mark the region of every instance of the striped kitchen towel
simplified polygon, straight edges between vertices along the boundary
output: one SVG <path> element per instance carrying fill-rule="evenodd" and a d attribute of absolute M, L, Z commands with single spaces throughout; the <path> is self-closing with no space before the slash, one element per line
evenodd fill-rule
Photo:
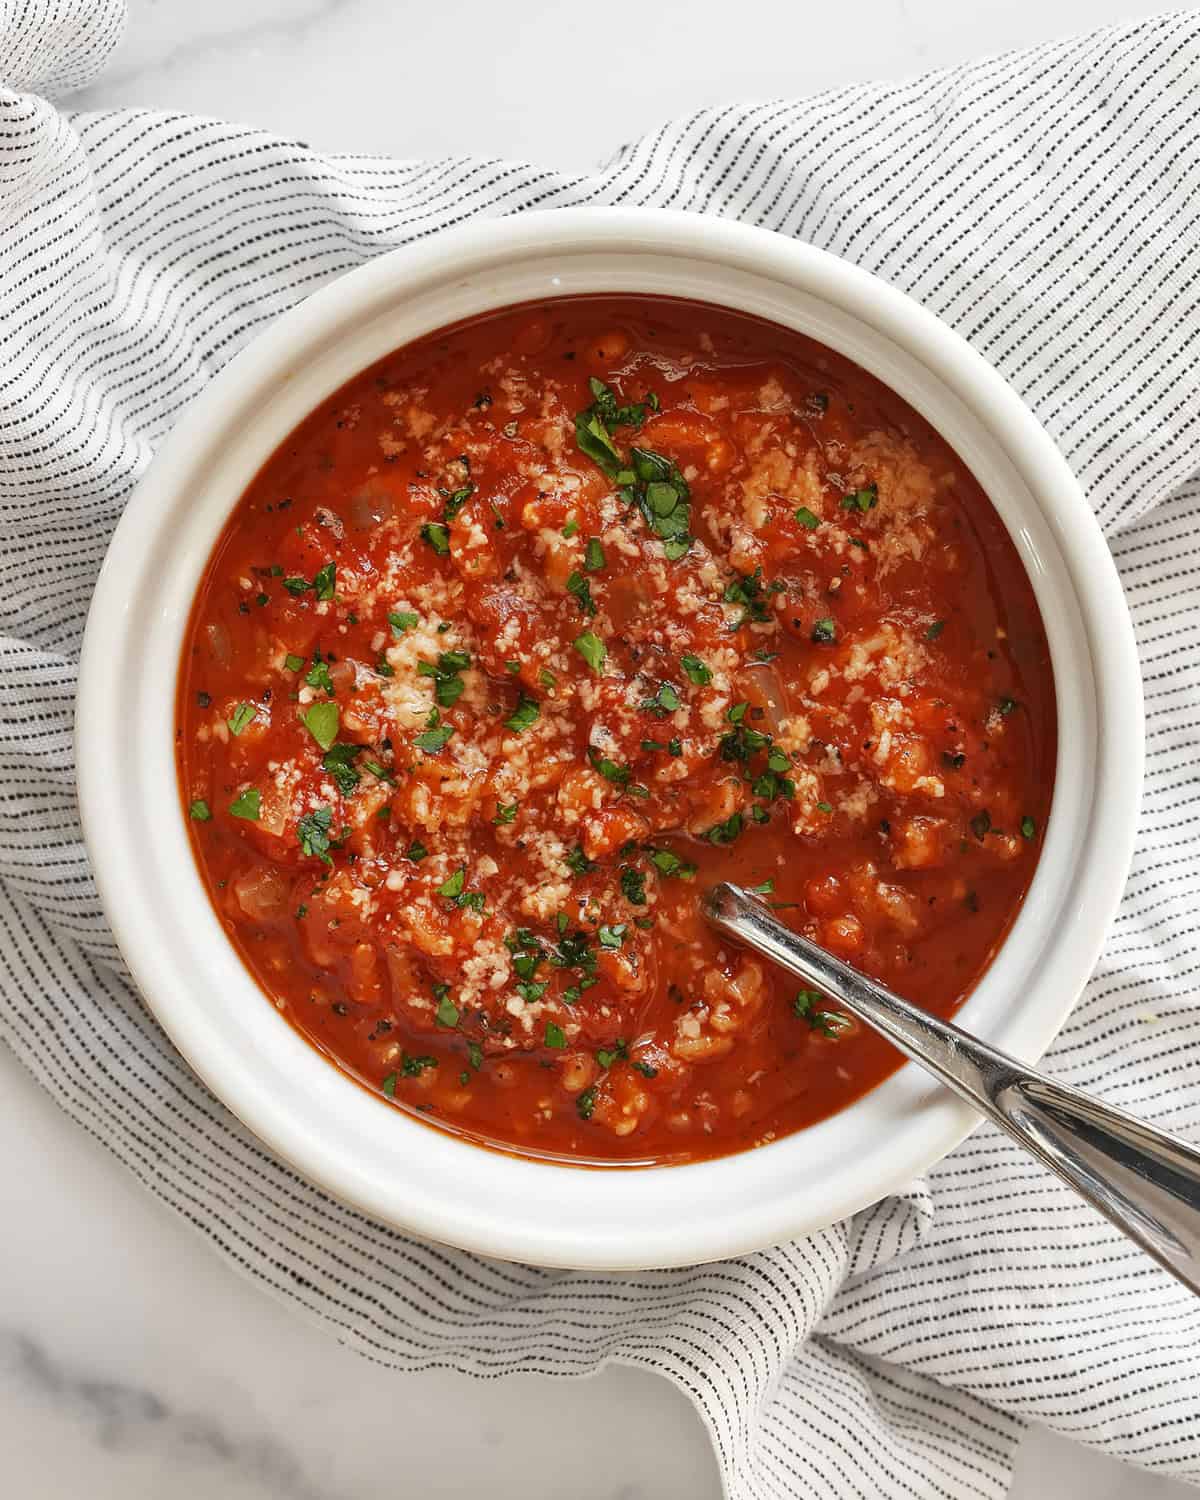
<path fill-rule="evenodd" d="M 988 1127 L 907 1192 L 823 1233 L 730 1263 L 637 1275 L 599 1276 L 528 1269 L 412 1242 L 329 1199 L 270 1156 L 193 1078 L 131 990 L 96 900 L 76 822 L 70 721 L 80 637 L 96 570 L 127 495 L 181 409 L 253 334 L 310 291 L 375 254 L 471 217 L 582 203 L 659 205 L 737 217 L 823 246 L 899 286 L 951 323 L 1006 375 L 1054 436 L 1085 485 L 1117 559 L 1136 621 L 1147 695 L 1148 781 L 1136 860 L 1106 954 L 1050 1061 L 1059 1076 L 1200 1139 L 1200 1012 L 1192 996 L 1200 954 L 1200 109 L 1200 13 L 1177 14 L 898 84 L 845 87 L 813 98 L 714 108 L 666 124 L 587 177 L 472 157 L 431 163 L 321 156 L 291 141 L 208 119 L 126 110 L 72 115 L 47 101 L 94 76 L 122 28 L 121 0 L 18 0 L 0 11 L 0 655 L 0 1034 L 67 1112 L 243 1271 L 376 1360 L 405 1372 L 441 1365 L 488 1376 L 514 1371 L 580 1376 L 613 1359 L 659 1371 L 685 1389 L 705 1419 L 732 1497 L 1003 1496 L 1022 1423 L 1032 1419 L 1141 1465 L 1200 1480 L 1200 1304 Z"/>

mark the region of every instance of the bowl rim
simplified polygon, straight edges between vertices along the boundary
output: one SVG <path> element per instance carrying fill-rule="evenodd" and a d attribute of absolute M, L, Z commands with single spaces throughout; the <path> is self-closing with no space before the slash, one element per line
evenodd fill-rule
<path fill-rule="evenodd" d="M 714 1212 L 712 1192 L 740 1164 L 811 1136 L 806 1130 L 754 1151 L 692 1165 L 587 1173 L 593 1180 L 692 1179 L 697 1220 L 618 1225 L 611 1235 L 566 1220 L 473 1209 L 462 1194 L 412 1182 L 388 1183 L 348 1159 L 317 1124 L 258 1084 L 255 1068 L 267 1058 L 246 1056 L 206 1013 L 169 942 L 138 909 L 153 896 L 135 825 L 109 814 L 116 794 L 135 806 L 148 761 L 106 713 L 129 666 L 141 664 L 137 580 L 151 554 L 170 557 L 172 521 L 206 448 L 260 396 L 293 380 L 303 354 L 415 292 L 523 262 L 587 255 L 674 257 L 706 266 L 715 275 L 762 277 L 847 315 L 904 352 L 958 399 L 1012 468 L 1040 510 L 1068 573 L 1089 642 L 1095 704 L 1094 791 L 1074 866 L 1076 881 L 1055 944 L 1059 990 L 1005 1019 L 998 1042 L 1025 1062 L 1036 1061 L 1065 1022 L 1100 953 L 1132 856 L 1142 776 L 1141 680 L 1132 626 L 1115 566 L 1082 491 L 1049 436 L 998 373 L 954 331 L 905 294 L 824 251 L 748 225 L 670 210 L 578 207 L 473 222 L 380 256 L 327 285 L 283 315 L 241 351 L 188 407 L 135 488 L 110 544 L 93 597 L 82 647 L 76 710 L 76 746 L 81 823 L 102 904 L 135 981 L 159 1022 L 199 1076 L 251 1130 L 304 1177 L 390 1226 L 479 1253 L 538 1264 L 604 1270 L 683 1265 L 741 1254 L 834 1222 L 897 1190 L 952 1149 L 979 1121 L 972 1111 L 907 1065 L 863 1099 L 887 1089 L 906 1115 L 880 1151 L 880 1166 L 832 1186 L 820 1212 L 785 1187 L 754 1208 Z M 508 1183 L 510 1206 L 537 1190 L 528 1172 L 581 1175 L 581 1168 L 495 1153 L 408 1119 L 409 1129 L 454 1145 L 433 1150 L 442 1168 L 478 1175 L 457 1153 L 466 1152 Z M 179 901 L 208 900 L 188 849 L 187 875 L 168 857 L 165 872 Z M 342 1089 L 364 1092 L 305 1043 L 267 1004 L 262 1007 Z M 341 1117 L 351 1105 L 310 1075 L 319 1103 Z M 163 630 L 178 629 L 179 600 L 156 621 Z M 267 1049 L 305 1067 L 281 1037 Z M 858 1109 L 855 1103 L 814 1128 L 821 1131 Z M 643 1213 L 655 1201 L 640 1187 L 634 1195 Z M 958 1015 L 969 1025 L 972 994 Z M 559 1179 L 564 1203 L 575 1192 Z M 174 715 L 174 675 L 167 696 Z"/>

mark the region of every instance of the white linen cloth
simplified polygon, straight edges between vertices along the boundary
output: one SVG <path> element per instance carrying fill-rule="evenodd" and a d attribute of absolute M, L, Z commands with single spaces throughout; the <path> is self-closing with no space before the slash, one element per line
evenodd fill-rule
<path fill-rule="evenodd" d="M 1200 1016 L 1193 993 L 1200 956 L 1200 380 L 1200 14 L 1178 14 L 896 84 L 847 87 L 804 100 L 712 108 L 665 125 L 589 177 L 476 158 L 427 163 L 319 155 L 293 142 L 209 119 L 129 110 L 70 115 L 46 101 L 95 75 L 123 25 L 121 0 L 6 0 L 0 7 L 0 1005 L 0 1034 L 64 1109 L 245 1273 L 386 1366 L 579 1375 L 615 1359 L 656 1370 L 680 1384 L 703 1414 L 732 1497 L 1001 1497 L 1026 1418 L 1158 1471 L 1200 1480 L 1200 1304 L 989 1127 L 908 1191 L 818 1235 L 737 1261 L 687 1270 L 610 1276 L 525 1269 L 413 1242 L 328 1199 L 265 1151 L 192 1077 L 129 986 L 97 902 L 76 823 L 70 722 L 79 641 L 95 573 L 125 498 L 179 412 L 238 348 L 312 289 L 376 253 L 470 217 L 573 204 L 658 204 L 745 219 L 826 247 L 901 287 L 959 329 L 1023 394 L 1080 475 L 1112 545 L 1136 620 L 1147 696 L 1149 771 L 1135 866 L 1102 963 L 1049 1061 L 1056 1074 L 1195 1138 L 1200 1137 Z"/>

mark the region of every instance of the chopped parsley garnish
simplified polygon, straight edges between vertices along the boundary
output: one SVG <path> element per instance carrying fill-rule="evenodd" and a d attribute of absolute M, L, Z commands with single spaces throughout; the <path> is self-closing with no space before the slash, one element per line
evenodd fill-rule
<path fill-rule="evenodd" d="M 775 584 L 764 586 L 762 578 L 762 568 L 758 567 L 750 575 L 741 575 L 727 585 L 722 596 L 725 602 L 740 604 L 744 610 L 740 624 L 751 622 L 762 623 L 771 621 L 771 613 L 766 601 L 767 593 L 780 591 Z"/>
<path fill-rule="evenodd" d="M 454 727 L 449 725 L 440 725 L 426 730 L 415 738 L 414 745 L 428 755 L 442 751 L 455 732 Z"/>
<path fill-rule="evenodd" d="M 385 766 L 371 759 L 366 759 L 363 763 L 364 769 L 379 780 L 389 784 L 395 784 L 395 777 Z"/>
<path fill-rule="evenodd" d="M 615 1062 L 627 1057 L 627 1047 L 624 1039 L 618 1038 L 610 1049 L 598 1049 L 596 1053 L 596 1059 L 602 1069 L 606 1070 L 612 1067 Z"/>
<path fill-rule="evenodd" d="M 401 638 L 408 630 L 417 626 L 419 622 L 419 616 L 413 612 L 389 612 L 387 618 L 394 638 Z"/>
<path fill-rule="evenodd" d="M 305 677 L 306 684 L 318 690 L 322 690 L 332 695 L 334 691 L 333 682 L 326 663 L 321 657 L 319 652 L 314 651 L 313 663 Z"/>
<path fill-rule="evenodd" d="M 401 1054 L 401 1073 L 407 1077 L 418 1077 L 425 1071 L 438 1065 L 438 1060 L 431 1056 L 411 1056 L 406 1053 Z"/>
<path fill-rule="evenodd" d="M 557 685 L 557 679 L 554 674 L 545 668 L 540 668 L 538 674 L 538 680 L 540 685 L 547 690 L 553 690 Z"/>
<path fill-rule="evenodd" d="M 285 656 L 284 663 L 285 669 L 291 672 L 298 672 L 304 665 L 304 657 L 289 653 Z"/>
<path fill-rule="evenodd" d="M 576 415 L 575 424 L 576 442 L 581 452 L 593 460 L 611 478 L 615 479 L 623 468 L 623 461 L 612 439 L 612 431 L 623 426 L 638 430 L 645 422 L 649 403 L 631 403 L 621 407 L 612 388 L 593 376 L 589 381 L 593 404 Z"/>
<path fill-rule="evenodd" d="M 475 492 L 475 487 L 473 483 L 469 483 L 452 492 L 444 488 L 440 488 L 438 492 L 445 501 L 443 513 L 444 522 L 448 523 L 452 521 L 470 498 Z"/>
<path fill-rule="evenodd" d="M 575 535 L 579 529 L 579 523 L 577 519 L 571 518 L 562 528 L 560 534 L 563 539 L 569 539 Z"/>
<path fill-rule="evenodd" d="M 630 865 L 624 865 L 620 873 L 620 886 L 622 893 L 631 904 L 638 905 L 646 905 L 645 880 L 644 873 Z"/>
<path fill-rule="evenodd" d="M 646 1062 L 634 1060 L 632 1064 L 633 1067 L 647 1079 L 652 1079 L 658 1076 L 658 1069 Z"/>
<path fill-rule="evenodd" d="M 448 529 L 443 523 L 431 522 L 422 526 L 420 530 L 421 537 L 433 550 L 439 556 L 448 555 L 450 550 Z"/>
<path fill-rule="evenodd" d="M 303 854 L 310 857 L 316 857 L 329 866 L 332 862 L 329 853 L 331 842 L 329 835 L 333 811 L 327 806 L 321 806 L 300 818 L 297 824 L 297 837 Z"/>
<path fill-rule="evenodd" d="M 807 507 L 801 506 L 794 513 L 795 520 L 804 528 L 809 531 L 817 529 L 820 524 L 820 518 Z"/>
<path fill-rule="evenodd" d="M 591 594 L 590 585 L 585 577 L 575 569 L 568 577 L 566 584 L 567 591 L 574 597 L 584 615 L 590 617 L 597 613 L 597 608 Z"/>
<path fill-rule="evenodd" d="M 629 767 L 621 765 L 610 758 L 599 754 L 592 746 L 588 748 L 588 757 L 594 769 L 607 780 L 617 786 L 626 786 L 632 777 Z"/>
<path fill-rule="evenodd" d="M 583 658 L 594 673 L 602 674 L 606 660 L 607 652 L 604 641 L 593 632 L 587 631 L 578 636 L 573 643 L 576 650 Z"/>
<path fill-rule="evenodd" d="M 443 707 L 450 707 L 458 700 L 466 686 L 460 674 L 470 666 L 470 657 L 467 652 L 459 650 L 440 653 L 435 664 L 421 660 L 417 665 L 417 674 L 434 678 L 436 701 Z"/>
<path fill-rule="evenodd" d="M 1035 820 L 1030 816 L 1026 815 L 1021 819 L 1020 826 L 1020 831 L 1023 838 L 1027 840 L 1031 840 L 1035 837 L 1037 829 Z"/>
<path fill-rule="evenodd" d="M 613 925 L 602 925 L 598 930 L 597 937 L 601 947 L 610 950 L 619 950 L 622 946 L 628 929 L 626 924 L 617 924 Z"/>
<path fill-rule="evenodd" d="M 752 779 L 752 793 L 766 801 L 774 801 L 778 796 L 789 800 L 794 797 L 795 791 L 794 781 L 771 770 L 767 771 Z M 818 803 L 818 808 L 823 811 L 831 811 L 830 805 Z"/>
<path fill-rule="evenodd" d="M 936 640 L 942 633 L 946 624 L 945 620 L 936 620 L 930 624 L 925 633 L 925 641 L 930 642 Z"/>
<path fill-rule="evenodd" d="M 584 565 L 588 571 L 596 572 L 605 567 L 606 563 L 606 558 L 602 544 L 598 538 L 593 537 L 588 540 L 585 550 Z"/>
<path fill-rule="evenodd" d="M 695 864 L 682 859 L 670 849 L 654 849 L 648 851 L 651 862 L 662 876 L 689 879 L 695 875 L 697 868 Z"/>
<path fill-rule="evenodd" d="M 381 1088 L 384 1095 L 394 1099 L 398 1075 L 394 1072 L 386 1076 L 382 1083 Z"/>
<path fill-rule="evenodd" d="M 242 732 L 255 717 L 255 710 L 252 704 L 241 702 L 237 706 L 227 722 L 228 727 L 232 735 L 239 736 Z"/>
<path fill-rule="evenodd" d="M 1010 715 L 1017 707 L 1017 702 L 1012 698 L 1007 696 L 1000 699 L 997 707 L 1001 715 L 1006 716 Z"/>
<path fill-rule="evenodd" d="M 323 701 L 310 706 L 302 715 L 304 723 L 322 750 L 328 751 L 336 739 L 339 726 L 339 711 L 335 702 Z"/>
<path fill-rule="evenodd" d="M 823 617 L 814 624 L 811 634 L 811 638 L 814 643 L 827 644 L 836 642 L 837 636 L 835 621 L 830 617 Z"/>
<path fill-rule="evenodd" d="M 725 734 L 719 743 L 722 760 L 746 762 L 750 756 L 769 744 L 770 737 L 766 734 L 739 723 L 735 729 Z"/>
<path fill-rule="evenodd" d="M 818 811 L 825 814 L 832 814 L 833 810 L 833 805 L 825 801 L 820 801 L 815 805 Z"/>
<path fill-rule="evenodd" d="M 423 844 L 418 841 L 414 841 L 409 847 L 405 855 L 407 859 L 414 863 L 418 863 L 428 857 L 429 851 Z"/>
<path fill-rule="evenodd" d="M 513 957 L 513 968 L 519 980 L 526 981 L 532 980 L 545 955 L 540 943 L 528 929 L 520 928 L 509 934 L 504 940 Z"/>
<path fill-rule="evenodd" d="M 592 1118 L 596 1100 L 596 1088 L 592 1086 L 579 1094 L 576 1101 L 576 1108 L 577 1114 L 581 1120 L 587 1121 Z"/>
<path fill-rule="evenodd" d="M 482 1067 L 483 1061 L 483 1054 L 481 1046 L 475 1042 L 468 1043 L 468 1060 L 472 1068 L 477 1071 Z"/>
<path fill-rule="evenodd" d="M 505 726 L 515 733 L 522 733 L 536 722 L 540 714 L 540 706 L 537 701 L 522 695 L 516 709 L 504 722 Z"/>
<path fill-rule="evenodd" d="M 878 488 L 874 482 L 854 492 L 846 495 L 841 500 L 841 509 L 865 513 L 874 508 L 878 502 Z"/>
<path fill-rule="evenodd" d="M 639 509 L 652 532 L 663 540 L 665 554 L 670 561 L 683 557 L 691 546 L 690 523 L 690 489 L 676 462 L 652 451 L 635 447 L 629 452 L 636 484 L 622 488 L 623 496 Z"/>
<path fill-rule="evenodd" d="M 565 1049 L 566 1044 L 566 1037 L 563 1029 L 553 1022 L 548 1022 L 545 1029 L 544 1045 L 548 1048 L 559 1050 Z"/>
<path fill-rule="evenodd" d="M 258 789 L 251 787 L 241 792 L 230 804 L 229 811 L 233 816 L 249 821 L 258 821 L 260 815 L 261 795 Z"/>
<path fill-rule="evenodd" d="M 709 842 L 715 845 L 725 845 L 733 842 L 743 829 L 743 820 L 741 812 L 735 812 L 729 818 L 709 829 L 704 836 Z"/>
<path fill-rule="evenodd" d="M 692 654 L 685 654 L 680 659 L 680 665 L 686 675 L 693 684 L 699 686 L 706 686 L 712 682 L 712 672 L 699 657 Z"/>
<path fill-rule="evenodd" d="M 435 1018 L 438 1025 L 449 1028 L 457 1027 L 460 1013 L 458 1008 L 446 993 L 442 993 L 438 1001 Z"/>
<path fill-rule="evenodd" d="M 565 863 L 570 873 L 579 876 L 585 875 L 596 868 L 595 863 L 587 858 L 580 845 L 577 845 L 565 855 Z"/>
<path fill-rule="evenodd" d="M 667 717 L 682 705 L 676 688 L 670 682 L 663 682 L 654 697 L 643 700 L 638 706 L 640 711 L 648 713 L 659 719 Z M 655 748 L 665 748 L 665 746 L 656 746 Z"/>
<path fill-rule="evenodd" d="M 761 883 L 749 888 L 750 892 L 756 894 L 771 894 L 774 890 L 774 882 L 773 878 L 768 878 Z"/>
<path fill-rule="evenodd" d="M 283 578 L 282 585 L 286 591 L 295 597 L 297 597 L 310 589 L 311 585 L 305 578 L 298 576 Z"/>
<path fill-rule="evenodd" d="M 822 997 L 819 992 L 812 990 L 799 990 L 793 1001 L 793 1012 L 797 1017 L 807 1020 L 811 1028 L 830 1038 L 836 1038 L 853 1029 L 854 1024 L 850 1017 L 842 1013 L 821 1008 Z"/>
<path fill-rule="evenodd" d="M 689 487 L 675 462 L 650 450 L 631 447 L 628 460 L 623 459 L 612 437 L 613 431 L 619 427 L 641 428 L 648 410 L 658 410 L 657 399 L 649 395 L 645 402 L 620 406 L 612 389 L 594 377 L 589 381 L 594 403 L 576 416 L 576 442 L 582 453 L 591 458 L 619 488 L 625 501 L 640 512 L 652 532 L 664 542 L 664 554 L 672 561 L 684 556 L 690 547 Z M 602 552 L 598 563 L 588 559 L 587 566 L 594 570 L 603 564 Z"/>
<path fill-rule="evenodd" d="M 336 585 L 336 565 L 332 562 L 328 562 L 314 575 L 313 586 L 317 599 L 321 601 L 331 600 L 335 597 Z"/>
<path fill-rule="evenodd" d="M 464 891 L 466 871 L 464 866 L 456 870 L 437 890 L 436 894 L 451 901 L 454 906 L 481 913 L 487 901 L 482 891 Z"/>
<path fill-rule="evenodd" d="M 211 820 L 212 816 L 211 810 L 206 800 L 202 799 L 194 799 L 189 806 L 189 816 L 193 821 L 206 822 Z"/>
<path fill-rule="evenodd" d="M 548 987 L 548 981 L 524 981 L 516 983 L 515 987 L 519 995 L 528 1003 L 533 1003 L 541 999 Z"/>
<path fill-rule="evenodd" d="M 496 813 L 491 822 L 497 826 L 504 826 L 512 824 L 516 817 L 520 805 L 516 802 L 507 805 L 498 804 Z"/>
<path fill-rule="evenodd" d="M 354 760 L 364 751 L 362 746 L 345 743 L 335 743 L 327 751 L 322 760 L 323 768 L 328 771 L 343 796 L 350 796 L 359 784 L 360 776 L 354 765 Z M 369 767 L 373 764 L 368 762 Z"/>

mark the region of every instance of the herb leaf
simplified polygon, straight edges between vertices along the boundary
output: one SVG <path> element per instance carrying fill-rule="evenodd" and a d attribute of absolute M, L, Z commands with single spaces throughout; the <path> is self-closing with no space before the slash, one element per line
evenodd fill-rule
<path fill-rule="evenodd" d="M 540 706 L 537 700 L 529 698 L 522 694 L 517 707 L 511 715 L 504 721 L 505 727 L 516 733 L 522 733 L 536 722 L 540 715 Z"/>
<path fill-rule="evenodd" d="M 592 670 L 599 675 L 603 673 L 607 652 L 604 641 L 593 632 L 587 631 L 578 636 L 573 643 L 575 648 Z"/>
<path fill-rule="evenodd" d="M 448 555 L 450 550 L 448 529 L 443 523 L 431 522 L 422 526 L 420 532 L 421 537 L 433 550 L 437 555 L 442 556 Z"/>
<path fill-rule="evenodd" d="M 331 842 L 329 835 L 333 811 L 327 806 L 321 806 L 298 820 L 297 827 L 297 835 L 303 855 L 319 858 L 326 866 L 332 863 L 329 853 Z"/>
<path fill-rule="evenodd" d="M 688 654 L 680 657 L 680 664 L 683 670 L 693 684 L 700 686 L 708 685 L 712 680 L 712 672 L 701 659 L 693 654 Z"/>
<path fill-rule="evenodd" d="M 455 732 L 454 727 L 449 725 L 442 725 L 425 730 L 415 738 L 414 745 L 427 754 L 433 754 L 442 750 L 446 745 Z"/>
<path fill-rule="evenodd" d="M 597 608 L 591 594 L 590 586 L 586 578 L 576 570 L 569 575 L 566 584 L 567 591 L 575 598 L 582 613 L 589 617 L 596 615 Z"/>
<path fill-rule="evenodd" d="M 854 492 L 843 497 L 840 507 L 845 510 L 865 513 L 874 508 L 878 502 L 878 489 L 876 483 L 872 483 Z"/>
<path fill-rule="evenodd" d="M 337 736 L 339 725 L 339 711 L 335 702 L 323 701 L 310 706 L 302 716 L 304 723 L 322 750 L 329 751 Z"/>
<path fill-rule="evenodd" d="M 255 717 L 255 708 L 250 703 L 240 702 L 226 723 L 232 735 L 239 736 Z"/>
<path fill-rule="evenodd" d="M 249 821 L 257 822 L 260 816 L 261 794 L 257 788 L 250 787 L 242 791 L 230 804 L 229 811 L 233 816 Z"/>
<path fill-rule="evenodd" d="M 328 771 L 343 796 L 348 796 L 352 794 L 360 782 L 360 776 L 354 765 L 354 761 L 363 751 L 363 746 L 346 743 L 335 743 L 327 750 L 322 761 L 323 768 Z"/>

